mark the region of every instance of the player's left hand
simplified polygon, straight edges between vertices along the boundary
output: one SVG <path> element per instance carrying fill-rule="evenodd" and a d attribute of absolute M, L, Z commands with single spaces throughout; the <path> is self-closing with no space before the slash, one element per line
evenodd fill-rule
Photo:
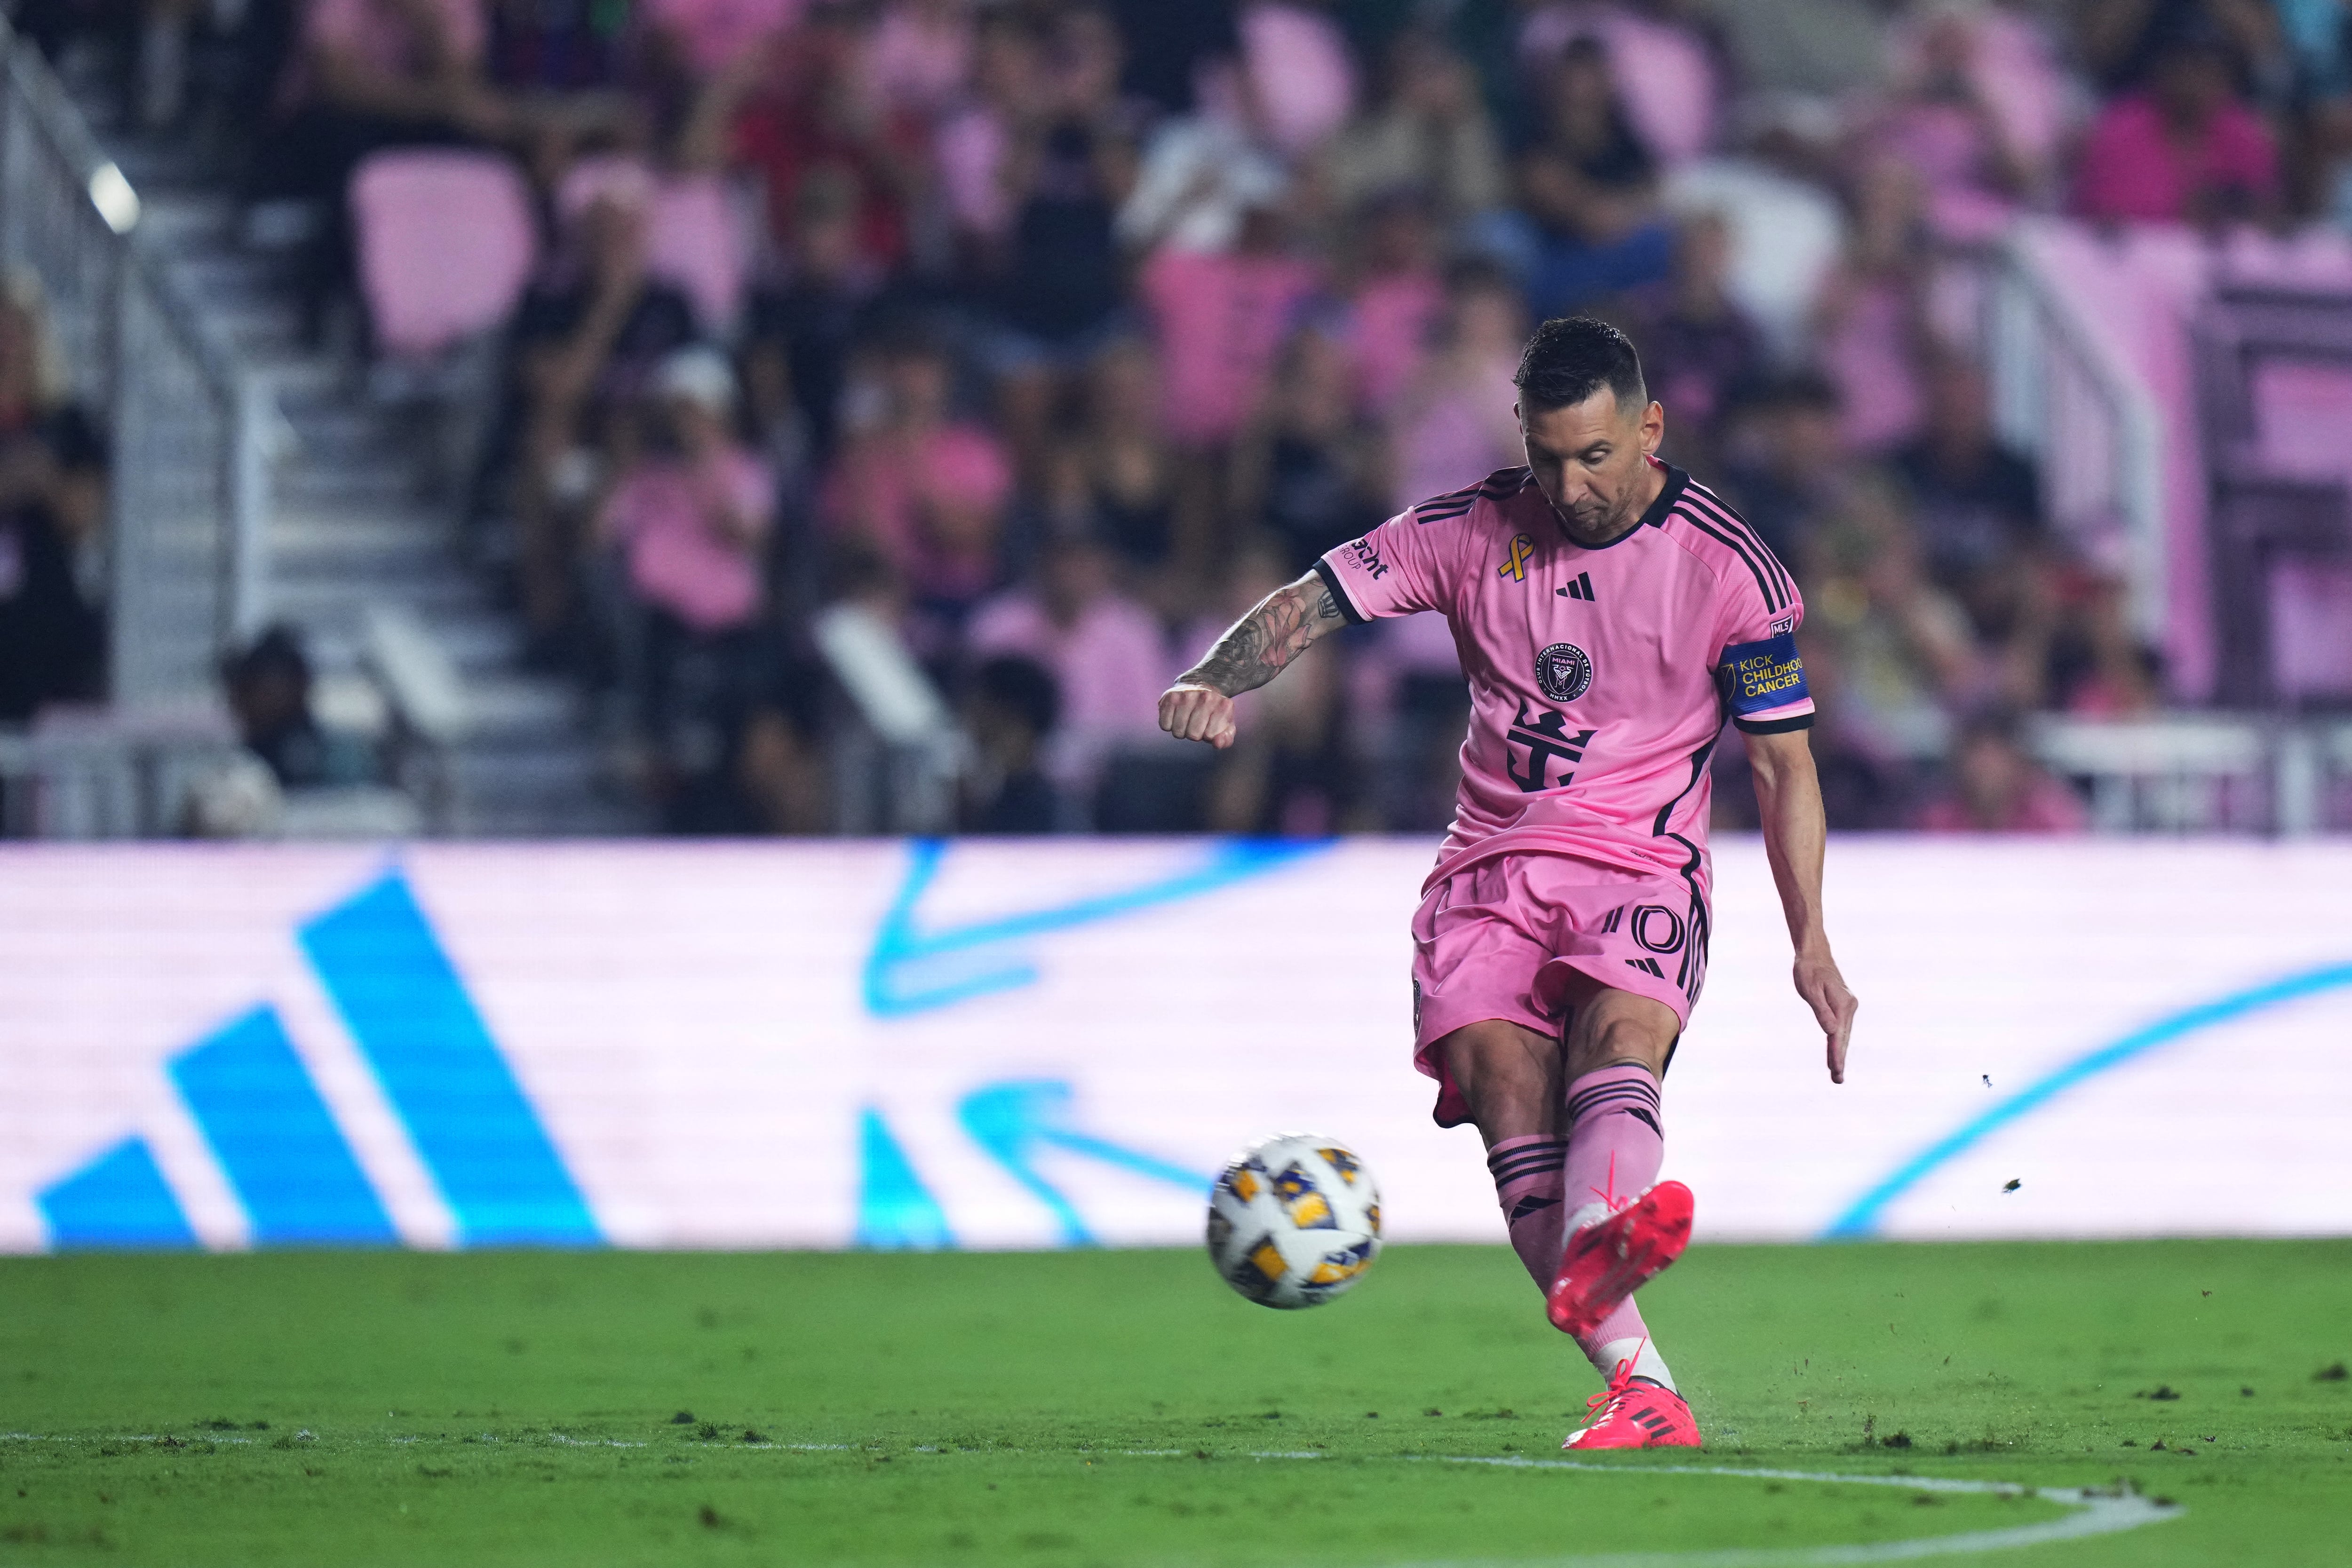
<path fill-rule="evenodd" d="M 1825 1035 L 1827 1069 L 1833 1083 L 1843 1083 L 1850 1034 L 1859 1001 L 1846 986 L 1835 960 L 1826 952 L 1799 955 L 1792 973 L 1797 991 L 1812 1011 Z"/>

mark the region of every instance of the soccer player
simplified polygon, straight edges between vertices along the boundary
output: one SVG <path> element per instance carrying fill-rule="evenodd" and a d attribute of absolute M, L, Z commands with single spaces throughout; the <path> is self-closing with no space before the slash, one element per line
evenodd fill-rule
<path fill-rule="evenodd" d="M 1660 1084 L 1705 977 L 1709 935 L 1709 760 L 1727 719 L 1743 736 L 1759 802 L 1768 856 L 1795 948 L 1794 984 L 1824 1033 L 1829 1076 L 1842 1083 L 1855 1002 L 1832 956 L 1821 910 L 1825 821 L 1807 734 L 1813 711 L 1794 636 L 1803 610 L 1790 576 L 1748 526 L 1707 488 L 1657 457 L 1664 413 L 1648 395 L 1634 347 L 1614 328 L 1582 318 L 1546 321 L 1528 342 L 1515 378 L 1527 463 L 1422 503 L 1321 558 L 1311 572 L 1265 599 L 1160 697 L 1160 726 L 1177 737 L 1228 747 L 1235 737 L 1234 697 L 1266 683 L 1321 637 L 1342 625 L 1424 611 L 1446 617 L 1474 700 L 1456 814 L 1414 916 L 1415 1066 L 1437 1081 L 1437 1123 L 1478 1126 L 1515 1249 L 1547 1297 L 1547 1311 L 1609 1382 L 1591 1422 L 1567 1438 L 1568 1448 L 1700 1447 L 1699 1429 L 1631 1295 L 1681 1252 L 1690 1230 L 1691 1193 L 1656 1178 L 1663 1158 Z"/>

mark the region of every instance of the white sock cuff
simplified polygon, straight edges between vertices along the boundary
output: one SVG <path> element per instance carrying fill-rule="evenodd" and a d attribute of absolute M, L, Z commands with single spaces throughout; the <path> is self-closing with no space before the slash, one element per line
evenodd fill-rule
<path fill-rule="evenodd" d="M 1641 1337 L 1629 1337 L 1608 1342 L 1592 1348 L 1589 1353 L 1591 1360 L 1604 1378 L 1613 1378 L 1618 1364 L 1624 1362 L 1633 1362 L 1632 1375 L 1651 1380 L 1672 1391 L 1677 1391 L 1669 1369 L 1654 1344 Z"/>
<path fill-rule="evenodd" d="M 1595 1200 L 1585 1204 L 1570 1214 L 1563 1222 L 1562 1237 L 1573 1235 L 1577 1231 L 1608 1218 L 1612 1211 L 1608 1204 Z"/>

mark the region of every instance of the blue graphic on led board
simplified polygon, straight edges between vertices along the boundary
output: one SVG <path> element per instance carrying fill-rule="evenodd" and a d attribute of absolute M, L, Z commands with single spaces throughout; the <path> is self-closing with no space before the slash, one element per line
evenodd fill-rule
<path fill-rule="evenodd" d="M 194 1249 L 195 1235 L 143 1139 L 132 1137 L 112 1146 L 76 1172 L 36 1194 L 36 1200 L 58 1246 L 85 1249 Z"/>
<path fill-rule="evenodd" d="M 1328 847 L 1327 841 L 1219 840 L 1201 864 L 1119 891 L 965 924 L 924 930 L 916 907 L 938 876 L 949 845 L 939 840 L 913 841 L 905 878 L 878 930 L 865 967 L 863 990 L 867 1009 L 877 1017 L 898 1018 L 1032 983 L 1039 977 L 1034 963 L 1016 945 L 1027 938 L 1062 931 L 1210 893 L 1297 862 Z"/>
<path fill-rule="evenodd" d="M 274 1009 L 257 1008 L 168 1064 L 170 1075 L 248 1217 L 255 1245 L 393 1245 L 398 1239 L 391 1221 L 299 1059 Z"/>
<path fill-rule="evenodd" d="M 950 845 L 940 840 L 911 842 L 907 873 L 877 931 L 863 973 L 867 1010 L 882 1019 L 905 1017 L 1033 983 L 1038 969 L 1018 943 L 1032 938 L 1202 895 L 1292 864 L 1329 846 L 1321 841 L 1219 840 L 1199 864 L 1126 889 L 961 925 L 924 929 L 918 905 L 939 874 Z M 1067 1246 L 1094 1245 L 1095 1238 L 1074 1202 L 1035 1168 L 1042 1149 L 1054 1148 L 1204 1193 L 1213 1178 L 1065 1125 L 1072 1086 L 1055 1080 L 1022 1080 L 985 1085 L 960 1102 L 957 1118 L 966 1133 L 1052 1213 Z M 877 1111 L 867 1108 L 860 1118 L 861 1177 L 857 1245 L 881 1248 L 953 1246 L 944 1215 Z"/>
<path fill-rule="evenodd" d="M 501 1054 L 404 878 L 395 871 L 299 927 L 297 937 L 457 1222 L 457 1246 L 596 1245 L 601 1239 L 583 1198 Z M 392 1245 L 398 1239 L 389 1218 L 272 1008 L 257 1007 L 171 1060 L 166 1071 L 247 1215 L 255 1245 Z M 57 1249 L 194 1246 L 194 1234 L 143 1139 L 131 1138 L 36 1195 Z"/>
<path fill-rule="evenodd" d="M 1906 1161 L 1856 1199 L 1823 1233 L 1823 1239 L 1858 1239 L 1873 1234 L 1887 1207 L 1937 1169 L 1998 1130 L 2033 1113 L 2077 1085 L 2154 1051 L 2209 1029 L 2315 995 L 2352 986 L 2352 963 L 2340 963 L 2304 971 L 2182 1009 L 2068 1062 L 1990 1108 Z"/>
<path fill-rule="evenodd" d="M 954 1241 L 942 1207 L 921 1181 L 879 1112 L 868 1107 L 862 1114 L 860 1131 L 861 1181 L 855 1246 L 885 1250 L 928 1250 L 953 1247 Z"/>

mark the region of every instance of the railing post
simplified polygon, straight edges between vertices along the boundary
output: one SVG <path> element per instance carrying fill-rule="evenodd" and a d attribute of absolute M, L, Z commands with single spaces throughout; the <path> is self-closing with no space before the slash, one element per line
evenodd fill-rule
<path fill-rule="evenodd" d="M 224 646 L 236 647 L 249 640 L 269 620 L 268 570 L 266 532 L 269 508 L 269 441 L 276 407 L 263 377 L 248 370 L 233 370 L 230 439 L 224 458 L 226 467 L 225 487 L 229 527 L 229 579 L 224 597 L 226 624 L 223 629 Z"/>

